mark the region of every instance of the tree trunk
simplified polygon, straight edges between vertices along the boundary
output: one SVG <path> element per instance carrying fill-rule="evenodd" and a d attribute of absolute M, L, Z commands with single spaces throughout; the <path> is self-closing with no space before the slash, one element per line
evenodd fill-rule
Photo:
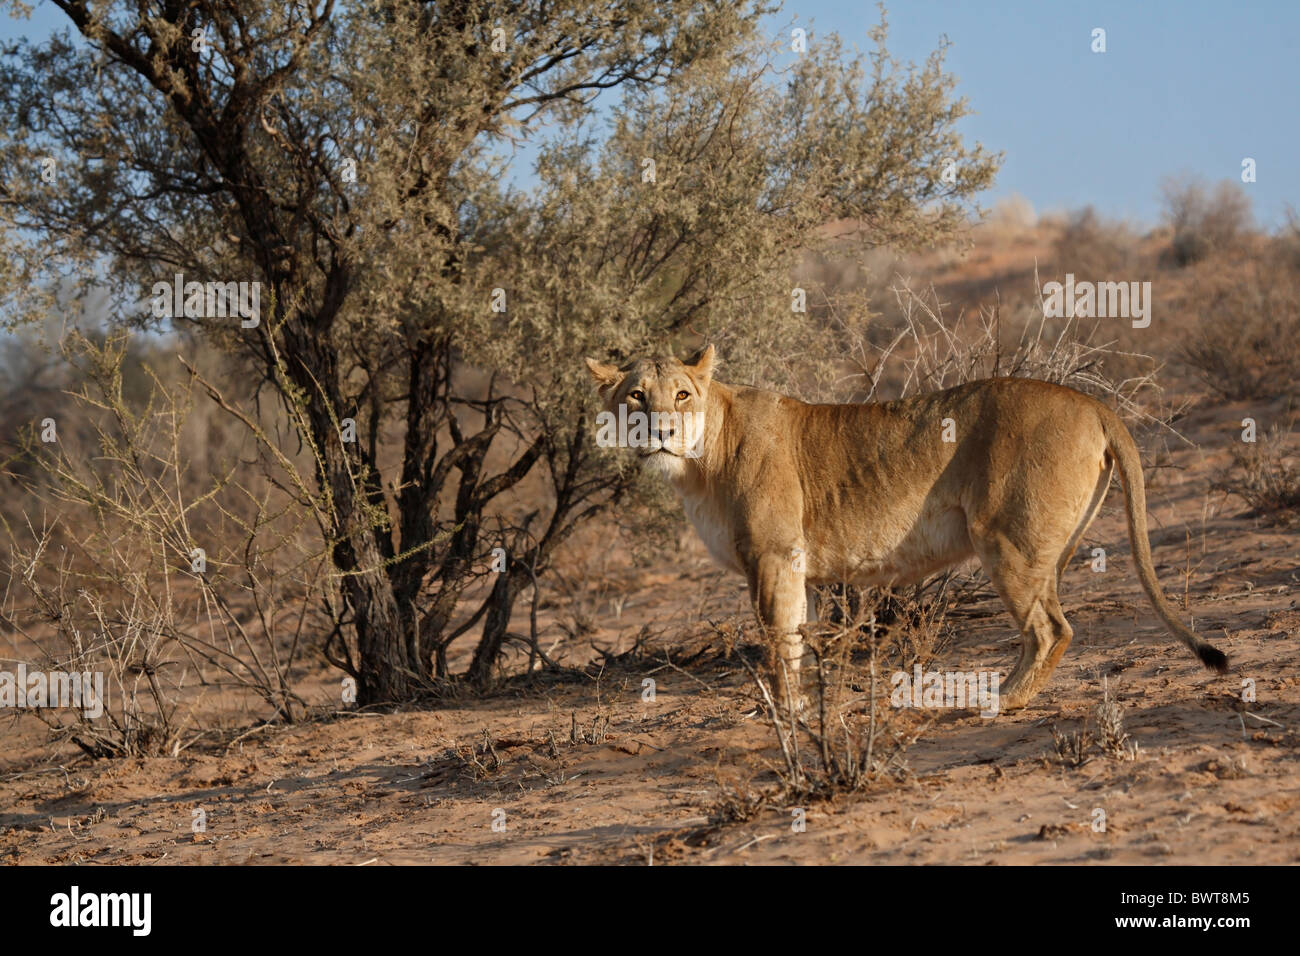
<path fill-rule="evenodd" d="M 482 634 L 466 676 L 475 687 L 482 689 L 490 682 L 493 668 L 503 644 L 517 592 L 517 584 L 513 570 L 508 570 L 499 575 L 489 599 L 490 605 L 486 615 Z"/>
<path fill-rule="evenodd" d="M 390 535 L 375 523 L 369 512 L 383 506 L 382 493 L 366 486 L 366 479 L 373 480 L 374 464 L 361 446 L 343 446 L 335 423 L 344 408 L 339 381 L 336 354 L 327 341 L 330 314 L 305 317 L 296 315 L 284 324 L 287 353 L 286 372 L 299 390 L 312 439 L 319 451 L 319 481 L 329 489 L 335 539 L 332 560 L 341 577 L 340 584 L 352 609 L 358 650 L 358 704 L 363 706 L 411 700 L 421 684 L 418 659 L 407 656 L 414 623 L 411 613 L 403 615 L 388 567 L 394 551 Z"/>
<path fill-rule="evenodd" d="M 358 704 L 362 706 L 409 700 L 421 684 L 412 661 L 408 659 L 408 632 L 411 623 L 399 611 L 390 582 L 375 556 L 364 556 L 360 565 L 367 569 L 347 575 L 344 579 L 344 587 L 353 609 L 358 648 Z"/>

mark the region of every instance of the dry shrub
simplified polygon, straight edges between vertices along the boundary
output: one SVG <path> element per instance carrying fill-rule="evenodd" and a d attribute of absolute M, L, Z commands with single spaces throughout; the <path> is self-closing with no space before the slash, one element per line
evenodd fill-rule
<path fill-rule="evenodd" d="M 1121 347 L 1108 325 L 1113 319 L 1048 318 L 1037 295 L 1017 305 L 986 307 L 971 315 L 948 316 L 934 287 L 917 292 L 906 277 L 896 274 L 891 289 L 895 302 L 893 323 L 880 322 L 880 314 L 827 307 L 823 329 L 804 351 L 790 353 L 762 386 L 775 388 L 774 381 L 797 383 L 799 397 L 812 402 L 864 402 L 906 398 L 986 378 L 1023 377 L 1064 385 L 1101 399 L 1117 411 L 1130 425 L 1151 425 L 1186 442 L 1170 425 L 1183 409 L 1169 406 L 1156 379 L 1162 365 L 1150 355 Z M 1034 290 L 1042 288 L 1035 274 Z"/>
<path fill-rule="evenodd" d="M 1119 760 L 1135 760 L 1139 751 L 1138 744 L 1124 731 L 1123 706 L 1109 694 L 1108 682 L 1103 680 L 1103 697 L 1090 715 L 1096 728 L 1090 730 L 1088 717 L 1084 718 L 1078 730 L 1062 733 L 1054 724 L 1051 729 L 1054 751 L 1050 759 L 1063 766 L 1078 769 L 1090 762 L 1097 754 Z"/>
<path fill-rule="evenodd" d="M 1131 231 L 1123 224 L 1104 221 L 1091 206 L 1070 214 L 1054 244 L 1054 261 L 1058 273 L 1073 273 L 1081 279 L 1095 280 L 1116 275 L 1133 261 L 1136 249 L 1136 240 Z"/>
<path fill-rule="evenodd" d="M 825 799 L 838 793 L 855 792 L 877 782 L 902 779 L 906 774 L 905 750 L 928 728 L 930 722 L 907 710 L 891 707 L 891 675 L 898 671 L 910 672 L 915 665 L 925 668 L 948 636 L 944 594 L 927 603 L 874 590 L 855 616 L 836 626 L 812 625 L 805 628 L 805 642 L 814 664 L 803 680 L 811 695 L 805 707 L 776 705 L 768 680 L 741 656 L 752 677 L 771 724 L 781 758 L 776 770 L 780 783 L 776 794 L 756 795 L 731 788 L 724 793 L 723 802 L 728 813 L 752 813 L 765 806 L 793 799 Z M 892 616 L 893 624 L 880 624 L 876 611 Z"/>
<path fill-rule="evenodd" d="M 1166 180 L 1162 188 L 1166 217 L 1173 231 L 1168 257 L 1176 266 L 1187 266 L 1235 245 L 1252 226 L 1251 201 L 1237 184 L 1227 180 L 1221 181 L 1212 188 L 1199 179 L 1173 177 Z"/>
<path fill-rule="evenodd" d="M 1285 262 L 1293 269 L 1300 270 L 1300 215 L 1293 206 L 1288 206 L 1285 213 L 1286 222 L 1280 230 L 1277 237 L 1277 244 Z"/>
<path fill-rule="evenodd" d="M 1300 468 L 1295 451 L 1290 447 L 1292 434 L 1290 428 L 1284 433 L 1275 424 L 1259 441 L 1232 448 L 1233 466 L 1225 477 L 1213 484 L 1212 488 L 1240 497 L 1251 509 L 1249 516 L 1265 518 L 1278 523 L 1290 524 L 1300 520 Z"/>
<path fill-rule="evenodd" d="M 986 220 L 986 224 L 994 234 L 1002 236 L 1013 235 L 1034 228 L 1039 220 L 1031 201 L 1019 194 L 1013 194 L 996 201 Z"/>
<path fill-rule="evenodd" d="M 860 365 L 870 368 L 868 398 L 887 387 L 900 398 L 960 385 L 977 379 L 1007 377 L 1029 378 L 1067 386 L 1103 400 L 1132 424 L 1153 425 L 1177 436 L 1170 423 L 1178 412 L 1164 404 L 1156 377 L 1160 367 L 1154 357 L 1118 347 L 1115 340 L 1103 338 L 1108 319 L 1048 318 L 1037 299 L 1004 320 L 1001 307 L 984 308 L 974 318 L 947 318 L 934 290 L 918 293 L 902 278 L 893 287 L 905 322 L 889 344 L 868 357 L 869 345 L 858 347 Z"/>
<path fill-rule="evenodd" d="M 41 471 L 42 483 L 31 483 L 27 526 L 8 525 L 8 559 L 0 571 L 7 579 L 2 615 L 40 670 L 98 674 L 105 685 L 103 714 L 35 706 L 29 711 L 50 726 L 53 742 L 70 741 L 92 756 L 176 754 L 211 731 L 195 722 L 202 696 L 217 688 L 230 691 L 245 710 L 261 702 L 259 717 L 292 721 L 306 710 L 290 679 L 306 648 L 306 637 L 323 626 L 313 609 L 321 597 L 327 556 L 295 496 L 248 476 L 236 479 L 239 455 L 194 461 L 186 451 L 186 424 L 194 405 L 192 387 L 152 377 L 146 400 L 133 402 L 123 384 L 128 337 L 122 333 L 100 343 L 74 334 L 64 341 L 65 359 L 85 369 L 82 388 L 72 395 L 68 418 L 93 435 L 93 447 L 78 447 L 76 442 L 41 443 L 30 433 L 27 454 Z"/>
<path fill-rule="evenodd" d="M 1055 760 L 1060 764 L 1075 770 L 1085 765 L 1093 759 L 1091 753 L 1095 740 L 1088 728 L 1085 720 L 1083 725 L 1079 730 L 1066 733 L 1060 732 L 1054 724 L 1051 729 L 1055 753 Z"/>
<path fill-rule="evenodd" d="M 711 825 L 748 822 L 767 810 L 779 805 L 783 794 L 770 788 L 755 787 L 748 781 L 741 781 L 719 775 L 717 781 L 717 793 L 708 805 L 708 820 Z"/>
<path fill-rule="evenodd" d="M 1137 752 L 1137 746 L 1124 729 L 1123 706 L 1109 694 L 1108 681 L 1103 678 L 1103 698 L 1095 708 L 1094 717 L 1097 729 L 1097 745 L 1105 754 L 1120 759 L 1133 759 Z"/>
<path fill-rule="evenodd" d="M 1300 369 L 1300 260 L 1293 260 L 1283 240 L 1276 240 L 1274 246 L 1260 255 L 1229 262 L 1206 263 L 1194 278 L 1187 300 L 1182 305 L 1196 320 L 1188 342 L 1180 349 L 1180 357 L 1214 393 L 1228 400 L 1264 398 L 1292 392 Z"/>

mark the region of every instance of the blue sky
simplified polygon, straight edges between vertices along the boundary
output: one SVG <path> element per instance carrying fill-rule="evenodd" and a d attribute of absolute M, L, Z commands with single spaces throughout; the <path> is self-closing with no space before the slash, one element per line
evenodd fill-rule
<path fill-rule="evenodd" d="M 1295 173 L 1300 172 L 1300 129 L 1295 48 L 1300 30 L 1300 4 L 1292 0 L 1244 0 L 1240 2 L 1177 2 L 1173 0 L 963 2 L 959 0 L 913 0 L 889 5 L 890 52 L 899 59 L 922 60 L 945 34 L 951 43 L 946 61 L 975 114 L 961 127 L 964 134 L 1006 154 L 1003 169 L 986 202 L 1016 192 L 1028 198 L 1040 212 L 1092 204 L 1105 215 L 1153 225 L 1160 216 L 1160 181 L 1168 174 L 1186 173 L 1240 182 L 1242 159 L 1255 158 L 1258 181 L 1246 186 L 1261 225 L 1281 224 L 1287 202 L 1300 207 Z M 813 0 L 787 5 L 785 13 L 868 47 L 866 32 L 879 18 L 874 5 Z M 1106 53 L 1091 52 L 1092 30 L 1106 29 Z"/>
<path fill-rule="evenodd" d="M 951 43 L 947 62 L 975 114 L 963 122 L 964 135 L 1006 155 L 1004 168 L 983 204 L 1014 193 L 1026 197 L 1040 213 L 1091 205 L 1107 216 L 1150 225 L 1160 218 L 1160 182 L 1166 175 L 1184 173 L 1239 182 L 1243 157 L 1257 160 L 1257 182 L 1245 186 L 1261 225 L 1280 225 L 1288 202 L 1300 208 L 1295 179 L 1300 167 L 1300 130 L 1294 45 L 1300 33 L 1300 4 L 1292 0 L 1079 2 L 1075 0 L 976 2 L 969 0 L 912 0 L 889 7 L 891 53 L 901 60 L 922 61 L 944 35 Z M 770 24 L 774 36 L 791 22 L 817 33 L 833 31 L 864 49 L 879 13 L 872 2 L 791 1 Z M 31 22 L 0 17 L 0 41 L 22 34 L 38 38 L 65 21 L 49 3 L 39 1 Z M 1092 30 L 1105 28 L 1107 52 L 1092 53 Z M 523 153 L 517 178 L 527 182 L 528 152 Z"/>

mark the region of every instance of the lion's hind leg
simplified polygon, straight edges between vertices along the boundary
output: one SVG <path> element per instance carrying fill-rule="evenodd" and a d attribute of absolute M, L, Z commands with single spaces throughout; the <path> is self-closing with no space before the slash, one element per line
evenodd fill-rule
<path fill-rule="evenodd" d="M 1056 593 L 1056 556 L 1035 562 L 1004 540 L 995 541 L 975 541 L 976 552 L 994 587 L 1015 620 L 1021 635 L 1021 650 L 1016 665 L 1007 679 L 999 688 L 999 709 L 1006 712 L 1023 708 L 1045 684 L 1071 641 L 1072 631 L 1062 613 Z"/>
<path fill-rule="evenodd" d="M 1068 542 L 1062 551 L 1058 561 L 1056 578 L 1058 585 L 1065 569 L 1072 558 L 1088 529 L 1098 513 L 1107 494 L 1113 473 L 1113 461 L 1107 455 L 1103 461 L 1099 478 L 1090 500 Z"/>

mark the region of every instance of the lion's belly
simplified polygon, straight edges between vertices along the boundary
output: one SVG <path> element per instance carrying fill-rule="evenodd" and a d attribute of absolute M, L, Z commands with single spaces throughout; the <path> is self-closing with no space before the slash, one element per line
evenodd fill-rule
<path fill-rule="evenodd" d="M 926 510 L 915 516 L 873 516 L 855 521 L 842 520 L 839 516 L 817 522 L 805 529 L 805 578 L 810 584 L 851 583 L 864 586 L 908 583 L 967 559 L 973 554 L 964 513 L 958 506 Z M 712 559 L 725 569 L 744 575 L 747 571 L 736 549 L 736 537 L 725 512 L 707 497 L 683 497 L 684 510 Z"/>
<path fill-rule="evenodd" d="M 827 522 L 829 529 L 810 535 L 807 578 L 813 584 L 849 583 L 864 586 L 910 583 L 973 556 L 965 515 L 960 508 L 951 507 L 908 518 L 876 522 L 873 528 L 846 522 Z"/>

